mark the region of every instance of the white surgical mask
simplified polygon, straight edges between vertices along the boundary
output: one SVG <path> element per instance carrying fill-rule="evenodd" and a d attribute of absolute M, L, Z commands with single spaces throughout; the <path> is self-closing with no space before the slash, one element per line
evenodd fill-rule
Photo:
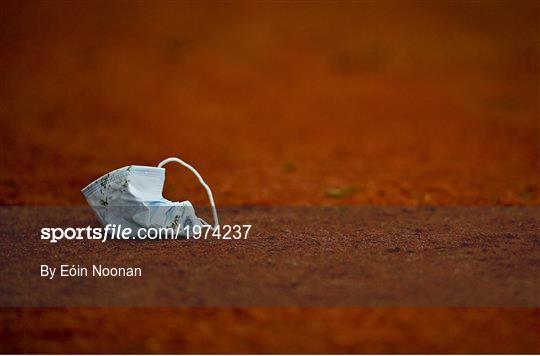
<path fill-rule="evenodd" d="M 81 191 L 103 225 L 112 224 L 121 225 L 122 228 L 131 228 L 134 233 L 139 229 L 171 227 L 181 235 L 185 235 L 187 229 L 191 229 L 195 226 L 208 226 L 209 224 L 196 216 L 193 206 L 189 201 L 173 202 L 163 198 L 162 194 L 165 178 L 165 170 L 163 166 L 170 162 L 176 162 L 187 168 L 194 173 L 207 192 L 214 219 L 214 229 L 219 225 L 218 218 L 211 190 L 199 174 L 192 166 L 177 158 L 169 158 L 164 160 L 156 167 L 132 165 L 115 170 L 97 179 Z"/>

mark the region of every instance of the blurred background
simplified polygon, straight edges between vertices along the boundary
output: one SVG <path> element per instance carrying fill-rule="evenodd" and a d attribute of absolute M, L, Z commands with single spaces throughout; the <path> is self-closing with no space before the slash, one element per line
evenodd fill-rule
<path fill-rule="evenodd" d="M 79 189 L 104 173 L 129 164 L 154 165 L 167 156 L 179 156 L 197 167 L 214 190 L 217 205 L 270 204 L 538 204 L 540 175 L 539 64 L 539 6 L 537 2 L 458 2 L 226 2 L 3 2 L 0 17 L 0 99 L 1 141 L 0 204 L 85 204 Z M 165 191 L 170 200 L 190 199 L 198 204 L 207 204 L 204 192 L 190 173 L 171 165 Z"/>
<path fill-rule="evenodd" d="M 168 156 L 178 156 L 195 166 L 213 189 L 217 205 L 304 205 L 363 204 L 383 205 L 510 204 L 538 205 L 540 201 L 539 38 L 539 2 L 531 1 L 236 2 L 3 1 L 0 8 L 0 205 L 85 205 L 80 189 L 96 178 L 116 168 L 132 164 L 155 165 Z M 1 351 L 8 352 L 401 352 L 538 352 L 538 309 L 412 309 L 408 308 L 312 309 L 282 309 L 69 309 L 5 309 L 0 312 Z M 207 204 L 204 192 L 192 174 L 172 165 L 167 168 L 166 197 L 172 200 L 188 199 L 198 205 Z"/>

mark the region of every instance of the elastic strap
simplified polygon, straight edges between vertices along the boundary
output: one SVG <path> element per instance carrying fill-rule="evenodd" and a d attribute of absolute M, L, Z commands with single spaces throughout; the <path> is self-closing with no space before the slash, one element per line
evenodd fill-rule
<path fill-rule="evenodd" d="M 210 188 L 205 182 L 197 170 L 187 163 L 180 159 L 175 157 L 171 157 L 164 160 L 159 163 L 157 167 L 162 168 L 166 164 L 171 162 L 175 162 L 180 164 L 191 171 L 197 178 L 201 184 L 205 189 L 207 193 L 212 211 L 214 223 L 214 228 L 218 228 L 219 224 L 217 212 L 212 193 Z"/>

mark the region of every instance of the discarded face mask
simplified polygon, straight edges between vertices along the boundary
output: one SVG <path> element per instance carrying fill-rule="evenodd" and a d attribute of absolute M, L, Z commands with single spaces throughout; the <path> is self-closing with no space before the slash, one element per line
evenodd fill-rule
<path fill-rule="evenodd" d="M 162 195 L 165 178 L 165 170 L 163 166 L 170 162 L 177 162 L 194 173 L 207 192 L 212 211 L 215 229 L 219 224 L 217 213 L 211 190 L 199 174 L 192 166 L 177 158 L 168 158 L 159 163 L 157 167 L 132 165 L 115 170 L 97 179 L 81 191 L 103 226 L 115 224 L 123 229 L 129 227 L 134 235 L 139 229 L 160 228 L 171 228 L 178 232 L 178 236 L 184 236 L 196 226 L 210 226 L 206 222 L 195 215 L 195 211 L 190 201 L 174 202 L 164 199 Z"/>

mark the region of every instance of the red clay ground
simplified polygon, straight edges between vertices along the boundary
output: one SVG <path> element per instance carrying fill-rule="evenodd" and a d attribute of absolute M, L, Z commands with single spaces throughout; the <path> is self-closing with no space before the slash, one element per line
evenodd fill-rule
<path fill-rule="evenodd" d="M 37 238 L 42 226 L 97 226 L 92 210 L 86 208 L 3 208 L 0 212 L 0 221 L 10 221 L 11 225 L 0 223 L 0 306 L 73 307 L 194 307 L 291 307 L 364 307 L 368 306 L 421 307 L 535 307 L 540 306 L 540 235 L 540 209 L 535 207 L 343 207 L 280 208 L 257 207 L 220 209 L 221 224 L 253 224 L 248 239 L 218 240 L 210 234 L 207 238 L 158 241 L 61 241 L 55 244 Z M 137 278 L 100 278 L 92 276 L 92 265 L 141 267 L 142 275 Z M 77 265 L 88 268 L 89 276 L 76 278 L 63 278 L 58 271 L 53 279 L 41 277 L 39 271 L 41 263 L 58 268 L 60 264 Z"/>
<path fill-rule="evenodd" d="M 422 3 L 214 5 L 161 4 L 128 6 L 118 3 L 30 3 L 4 2 L 0 14 L 0 142 L 0 202 L 4 204 L 85 204 L 78 190 L 103 173 L 128 164 L 156 164 L 164 157 L 178 155 L 197 167 L 212 187 L 218 205 L 303 205 L 366 204 L 409 205 L 540 204 L 539 41 L 539 5 L 535 2 Z M 122 310 L 100 309 L 65 310 L 3 309 L 1 317 L 2 351 L 54 352 L 270 352 L 274 351 L 347 352 L 539 352 L 538 309 L 356 309 L 238 309 Z M 205 204 L 203 191 L 189 174 L 170 167 L 166 195 L 172 199 L 190 199 L 196 204 Z"/>

